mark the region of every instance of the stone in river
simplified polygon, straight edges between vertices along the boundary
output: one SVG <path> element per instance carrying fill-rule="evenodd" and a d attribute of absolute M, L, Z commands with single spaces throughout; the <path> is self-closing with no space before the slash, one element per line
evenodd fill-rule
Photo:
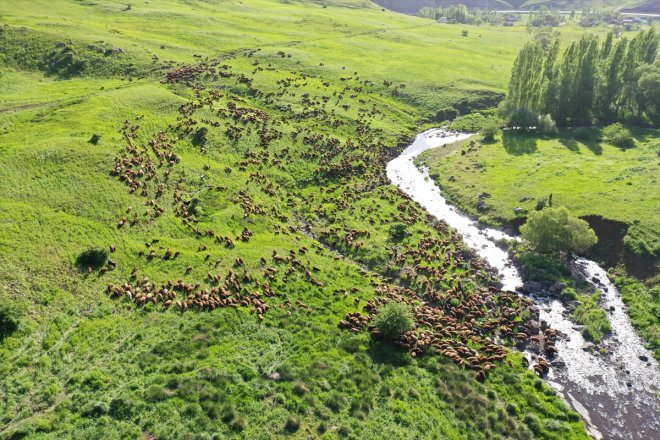
<path fill-rule="evenodd" d="M 567 288 L 567 284 L 559 281 L 558 281 L 554 283 L 552 287 L 556 290 L 561 291 L 562 291 Z"/>
<path fill-rule="evenodd" d="M 564 368 L 565 366 L 565 361 L 560 357 L 557 358 L 551 362 L 552 363 L 550 364 L 556 368 Z"/>
<path fill-rule="evenodd" d="M 523 284 L 522 288 L 520 289 L 524 291 L 524 292 L 535 293 L 539 292 L 543 289 L 543 285 L 541 283 L 533 281 L 531 281 Z"/>

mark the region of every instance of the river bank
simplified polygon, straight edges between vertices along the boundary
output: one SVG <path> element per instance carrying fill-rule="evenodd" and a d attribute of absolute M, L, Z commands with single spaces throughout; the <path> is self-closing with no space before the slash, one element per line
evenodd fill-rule
<path fill-rule="evenodd" d="M 548 375 L 548 380 L 583 417 L 592 435 L 596 438 L 644 439 L 660 435 L 660 400 L 657 395 L 658 364 L 641 342 L 623 308 L 619 294 L 607 277 L 607 273 L 595 263 L 588 260 L 581 259 L 576 261 L 577 268 L 583 271 L 588 282 L 604 292 L 606 297 L 605 307 L 613 307 L 608 314 L 612 324 L 611 344 L 606 355 L 597 354 L 583 349 L 586 342 L 571 320 L 567 318 L 568 312 L 560 300 L 532 295 L 538 307 L 540 320 L 559 332 L 561 337 L 557 342 L 558 354 Z M 462 235 L 464 242 L 499 273 L 504 290 L 517 290 L 523 283 L 518 270 L 506 251 L 497 244 L 502 240 L 515 238 L 495 229 L 484 228 L 449 204 L 427 173 L 417 169 L 413 160 L 424 151 L 466 139 L 470 135 L 439 130 L 430 130 L 417 136 L 414 142 L 398 157 L 387 165 L 387 174 L 391 181 L 434 216 L 445 221 Z"/>

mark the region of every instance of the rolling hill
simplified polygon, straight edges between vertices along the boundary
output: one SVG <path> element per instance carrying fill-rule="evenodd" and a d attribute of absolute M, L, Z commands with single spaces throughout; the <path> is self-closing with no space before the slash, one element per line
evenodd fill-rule
<path fill-rule="evenodd" d="M 376 3 L 387 9 L 401 13 L 415 15 L 424 7 L 446 7 L 455 4 L 462 4 L 471 9 L 506 10 L 513 9 L 529 10 L 545 6 L 553 9 L 570 10 L 597 9 L 623 9 L 627 11 L 656 13 L 658 6 L 657 2 L 651 1 L 642 2 L 638 5 L 624 0 L 377 0 Z"/>
<path fill-rule="evenodd" d="M 105 0 L 5 0 L 0 3 L 0 389 L 0 438 L 322 438 L 587 439 L 583 422 L 549 386 L 528 369 L 521 354 L 511 349 L 514 335 L 534 316 L 528 301 L 499 290 L 493 276 L 445 224 L 434 221 L 386 180 L 385 163 L 406 147 L 416 133 L 445 119 L 446 114 L 490 107 L 501 99 L 515 54 L 529 37 L 525 30 L 467 27 L 469 34 L 419 18 L 392 13 L 358 0 L 327 2 L 256 0 L 153 0 L 133 3 Z M 371 336 L 368 327 L 375 309 L 391 300 L 414 305 L 416 330 L 394 345 Z M 575 38 L 578 31 L 568 31 L 561 38 Z"/>

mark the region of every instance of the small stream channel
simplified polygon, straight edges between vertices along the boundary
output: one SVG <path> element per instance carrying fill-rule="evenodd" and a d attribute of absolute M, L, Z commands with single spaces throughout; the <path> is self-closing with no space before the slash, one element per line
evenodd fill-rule
<path fill-rule="evenodd" d="M 636 333 L 626 312 L 620 295 L 607 276 L 607 272 L 592 261 L 581 258 L 574 261 L 572 269 L 604 294 L 602 305 L 608 312 L 613 334 L 604 343 L 605 353 L 598 353 L 584 348 L 586 343 L 577 325 L 568 318 L 568 312 L 560 301 L 551 297 L 532 296 L 540 310 L 540 320 L 559 331 L 562 337 L 555 343 L 559 352 L 546 379 L 584 419 L 591 435 L 598 439 L 660 439 L 660 369 L 651 352 L 644 347 L 640 338 Z M 518 290 L 522 284 L 521 276 L 506 252 L 495 243 L 502 239 L 517 239 L 496 229 L 480 228 L 477 223 L 448 203 L 427 173 L 418 169 L 412 161 L 426 149 L 441 147 L 467 138 L 471 135 L 434 129 L 418 135 L 413 144 L 387 164 L 387 175 L 392 182 L 435 217 L 445 221 L 462 235 L 464 242 L 497 271 L 506 290 Z"/>

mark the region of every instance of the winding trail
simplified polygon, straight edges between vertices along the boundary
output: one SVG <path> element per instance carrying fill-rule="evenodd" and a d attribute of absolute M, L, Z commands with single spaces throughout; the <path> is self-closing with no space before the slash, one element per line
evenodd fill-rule
<path fill-rule="evenodd" d="M 660 369 L 651 352 L 644 347 L 641 338 L 637 335 L 625 310 L 620 294 L 609 280 L 606 271 L 592 261 L 581 258 L 574 262 L 573 269 L 603 293 L 602 305 L 607 310 L 613 333 L 604 344 L 607 353 L 600 354 L 585 350 L 585 340 L 576 325 L 567 318 L 568 312 L 558 299 L 532 296 L 540 310 L 540 319 L 561 333 L 562 337 L 555 343 L 560 355 L 553 363 L 547 379 L 583 418 L 591 435 L 595 438 L 635 440 L 660 439 Z M 469 137 L 471 135 L 434 129 L 418 135 L 413 144 L 387 164 L 387 178 L 435 217 L 445 221 L 462 235 L 464 242 L 499 272 L 505 290 L 515 290 L 522 285 L 521 276 L 506 252 L 497 246 L 496 241 L 503 239 L 517 239 L 495 229 L 480 229 L 476 222 L 462 214 L 445 200 L 439 189 L 425 171 L 420 171 L 412 161 L 426 149 L 441 147 Z"/>

